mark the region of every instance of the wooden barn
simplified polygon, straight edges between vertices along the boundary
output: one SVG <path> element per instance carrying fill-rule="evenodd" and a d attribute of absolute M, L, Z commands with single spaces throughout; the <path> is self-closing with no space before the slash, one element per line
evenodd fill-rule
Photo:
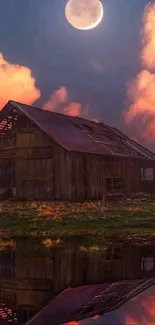
<path fill-rule="evenodd" d="M 0 111 L 0 190 L 2 194 L 7 189 L 12 190 L 17 199 L 56 200 L 78 201 L 89 200 L 100 200 L 108 193 L 122 193 L 155 192 L 155 154 L 140 145 L 126 136 L 117 129 L 106 125 L 102 123 L 97 123 L 82 118 L 69 116 L 47 111 L 12 101 L 9 101 L 5 107 Z"/>

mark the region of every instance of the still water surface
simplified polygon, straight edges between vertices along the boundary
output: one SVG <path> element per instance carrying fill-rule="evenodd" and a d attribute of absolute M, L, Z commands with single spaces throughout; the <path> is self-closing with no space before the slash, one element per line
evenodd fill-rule
<path fill-rule="evenodd" d="M 18 239 L 13 247 L 0 252 L 0 297 L 1 301 L 0 316 L 0 325 L 2 320 L 21 323 L 25 323 L 58 294 L 67 288 L 88 285 L 108 283 L 114 283 L 127 280 L 134 281 L 138 279 L 155 278 L 155 244 L 147 244 L 143 245 L 139 244 L 121 243 L 109 243 L 99 249 L 85 249 L 68 242 L 65 246 L 50 248 L 45 247 L 41 241 L 35 240 L 22 240 Z M 102 316 L 95 315 L 91 318 L 78 321 L 77 325 L 93 324 L 118 325 L 128 325 L 155 324 L 155 286 L 153 285 L 137 295 L 112 312 L 106 313 Z M 52 315 L 49 315 L 48 323 L 53 325 Z M 68 324 L 72 325 L 76 323 L 74 320 Z"/>

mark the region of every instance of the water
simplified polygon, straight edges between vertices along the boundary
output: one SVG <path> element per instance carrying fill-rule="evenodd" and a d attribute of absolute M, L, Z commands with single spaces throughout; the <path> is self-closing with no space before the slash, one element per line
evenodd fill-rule
<path fill-rule="evenodd" d="M 97 284 L 104 284 L 109 285 L 112 283 L 119 284 L 117 291 L 111 296 L 112 306 L 116 308 L 116 302 L 121 304 L 126 294 L 124 290 L 128 285 L 126 281 L 130 281 L 132 285 L 132 291 L 138 284 L 134 281 L 155 278 L 155 245 L 145 244 L 133 244 L 120 242 L 108 243 L 103 247 L 90 249 L 76 245 L 71 242 L 60 246 L 48 248 L 43 244 L 41 240 L 31 240 L 27 239 L 23 240 L 19 240 L 14 241 L 14 246 L 5 250 L 0 252 L 0 297 L 1 301 L 0 308 L 0 320 L 4 319 L 10 322 L 19 323 L 25 323 L 57 295 L 68 287 L 73 287 Z M 80 325 L 87 324 L 130 325 L 132 324 L 137 325 L 142 324 L 144 320 L 148 322 L 152 320 L 154 316 L 152 310 L 154 310 L 154 284 L 144 291 L 145 286 L 144 284 L 143 292 L 124 303 L 114 311 L 106 313 L 101 317 L 94 313 L 93 318 L 78 321 Z M 70 297 L 70 301 L 74 301 L 75 304 L 83 299 L 84 304 L 85 304 L 83 291 L 77 300 L 74 292 Z M 47 322 L 52 324 L 52 317 L 50 314 Z M 74 325 L 74 316 L 71 320 Z M 120 283 L 122 283 L 122 288 L 120 291 Z M 141 314 L 141 318 L 138 318 L 138 314 Z M 89 302 L 88 293 L 86 297 Z M 68 306 L 72 305 L 68 301 Z"/>
<path fill-rule="evenodd" d="M 64 324 L 77 325 L 154 325 L 155 323 L 155 285 L 151 286 L 151 287 L 132 299 L 117 310 L 110 313 L 104 314 L 106 315 L 100 316 L 96 315 L 95 317 L 86 319 L 81 321 L 77 323 L 75 322 L 66 323 Z"/>

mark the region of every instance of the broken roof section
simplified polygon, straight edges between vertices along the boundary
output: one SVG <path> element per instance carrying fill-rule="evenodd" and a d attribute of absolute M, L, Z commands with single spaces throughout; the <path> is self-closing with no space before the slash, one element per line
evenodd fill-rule
<path fill-rule="evenodd" d="M 12 108 L 16 109 L 21 112 L 34 122 L 37 126 L 41 129 L 56 142 L 63 147 L 69 151 L 74 151 L 112 156 L 151 159 L 155 160 L 155 154 L 150 151 L 129 138 L 117 129 L 109 126 L 103 123 L 98 123 L 91 121 L 78 117 L 73 117 L 41 109 L 23 104 L 13 101 L 9 101 L 7 105 L 4 107 L 0 113 L 0 119 L 1 123 L 10 110 Z"/>

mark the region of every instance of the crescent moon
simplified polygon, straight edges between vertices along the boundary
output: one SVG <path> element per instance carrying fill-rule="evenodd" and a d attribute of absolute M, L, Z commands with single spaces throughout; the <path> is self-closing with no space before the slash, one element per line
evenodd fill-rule
<path fill-rule="evenodd" d="M 82 30 L 87 30 L 92 29 L 99 25 L 102 20 L 104 13 L 103 7 L 100 1 L 98 0 L 69 0 L 67 3 L 65 10 L 65 14 L 66 18 L 71 25 L 75 28 Z"/>

